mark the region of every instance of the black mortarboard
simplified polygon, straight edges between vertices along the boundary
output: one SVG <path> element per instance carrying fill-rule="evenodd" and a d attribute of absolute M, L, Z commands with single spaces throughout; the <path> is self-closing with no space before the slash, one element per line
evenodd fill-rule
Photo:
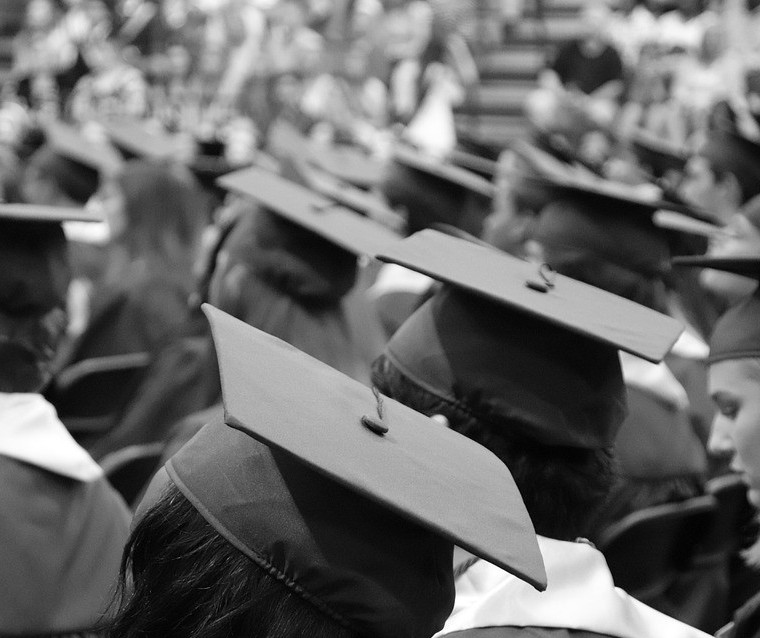
<path fill-rule="evenodd" d="M 283 177 L 256 167 L 251 167 L 223 176 L 217 183 L 223 188 L 254 199 L 267 209 L 346 250 L 355 254 L 373 256 L 382 250 L 388 243 L 398 240 L 398 236 L 383 225 L 338 205 L 333 201 Z"/>
<path fill-rule="evenodd" d="M 65 308 L 70 274 L 65 237 L 61 224 L 66 221 L 99 221 L 93 215 L 79 209 L 13 204 L 0 204 L 0 312 L 13 316 L 23 316 L 44 315 L 55 307 Z"/>
<path fill-rule="evenodd" d="M 393 158 L 396 162 L 438 178 L 460 186 L 485 197 L 493 197 L 495 190 L 493 184 L 489 181 L 469 170 L 452 164 L 444 162 L 406 146 L 399 146 L 394 149 Z"/>
<path fill-rule="evenodd" d="M 699 214 L 684 205 L 659 199 L 654 193 L 648 194 L 638 188 L 602 179 L 587 179 L 533 178 L 543 183 L 549 202 L 543 209 L 533 230 L 533 237 L 544 246 L 549 264 L 559 269 L 564 261 L 591 258 L 608 262 L 648 277 L 664 274 L 669 267 L 670 253 L 668 237 L 661 225 L 655 222 L 654 215 L 659 210 L 679 212 L 683 215 L 701 221 Z"/>
<path fill-rule="evenodd" d="M 393 160 L 387 165 L 381 189 L 387 201 L 395 208 L 404 208 L 407 216 L 407 230 L 411 233 L 430 227 L 435 223 L 450 224 L 477 236 L 481 234 L 485 218 L 491 213 L 494 188 L 489 181 L 470 171 L 429 157 L 407 147 L 400 147 L 395 150 Z"/>
<path fill-rule="evenodd" d="M 404 227 L 405 221 L 403 217 L 387 205 L 377 194 L 359 188 L 341 180 L 301 160 L 296 155 L 284 159 L 281 163 L 281 175 L 293 181 L 303 185 L 343 206 L 347 207 L 392 229 L 400 229 Z"/>
<path fill-rule="evenodd" d="M 321 146 L 311 143 L 308 155 L 309 162 L 314 164 L 327 173 L 343 181 L 363 189 L 369 189 L 379 184 L 382 179 L 384 168 L 384 164 L 376 158 L 371 157 L 358 148 L 344 145 L 332 146 Z"/>
<path fill-rule="evenodd" d="M 171 480 L 217 532 L 275 579 L 337 621 L 370 638 L 428 638 L 442 626 L 453 605 L 452 545 L 456 544 L 543 589 L 545 575 L 533 528 L 509 471 L 496 457 L 479 445 L 355 381 L 289 345 L 206 304 L 218 356 L 225 411 L 224 422 L 211 423 L 175 455 L 155 479 L 138 511 L 138 517 Z"/>
<path fill-rule="evenodd" d="M 736 132 L 722 129 L 716 129 L 709 132 L 706 141 L 698 153 L 709 160 L 713 170 L 719 173 L 728 172 L 734 175 L 742 188 L 742 203 L 746 202 L 753 197 L 760 194 L 760 144 L 745 137 Z"/>
<path fill-rule="evenodd" d="M 149 128 L 146 123 L 136 120 L 121 119 L 103 121 L 104 130 L 111 141 L 128 159 L 141 158 L 153 160 L 165 160 L 179 157 L 181 144 L 177 138 L 163 131 Z"/>
<path fill-rule="evenodd" d="M 396 244 L 378 257 L 432 277 L 448 284 L 401 326 L 386 347 L 386 356 L 412 381 L 446 401 L 460 402 L 475 396 L 480 403 L 478 417 L 484 421 L 506 419 L 522 425 L 528 435 L 546 444 L 591 448 L 610 446 L 625 415 L 625 393 L 617 350 L 623 350 L 655 362 L 669 351 L 682 329 L 677 321 L 627 300 L 492 249 L 428 229 Z"/>
<path fill-rule="evenodd" d="M 670 171 L 683 171 L 690 156 L 686 150 L 643 129 L 637 129 L 631 137 L 631 147 L 639 162 L 650 171 L 656 177 L 662 177 Z"/>
<path fill-rule="evenodd" d="M 58 122 L 49 122 L 45 127 L 47 144 L 60 155 L 69 159 L 96 172 L 101 175 L 109 175 L 118 171 L 123 163 L 115 149 L 104 142 L 97 142 L 89 139 L 74 127 Z"/>
<path fill-rule="evenodd" d="M 714 363 L 719 361 L 744 358 L 760 358 L 760 286 L 753 294 L 729 309 L 717 322 L 710 337 L 710 352 L 707 362 Z M 673 259 L 674 265 L 689 266 L 719 270 L 754 279 L 760 281 L 760 256 L 702 257 L 685 257 Z"/>

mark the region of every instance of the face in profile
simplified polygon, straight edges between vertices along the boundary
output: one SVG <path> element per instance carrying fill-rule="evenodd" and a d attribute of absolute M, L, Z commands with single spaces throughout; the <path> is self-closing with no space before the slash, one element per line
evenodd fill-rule
<path fill-rule="evenodd" d="M 748 498 L 754 507 L 760 509 L 760 358 L 744 358 L 717 362 L 711 365 L 709 373 L 709 392 L 718 410 L 714 419 L 709 444 L 709 451 L 714 455 L 730 459 L 731 468 L 740 474 L 748 487 Z"/>

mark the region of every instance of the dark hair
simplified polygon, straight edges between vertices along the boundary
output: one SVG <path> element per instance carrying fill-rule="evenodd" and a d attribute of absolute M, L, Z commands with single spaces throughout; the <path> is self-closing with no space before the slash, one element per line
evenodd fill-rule
<path fill-rule="evenodd" d="M 546 261 L 558 272 L 564 275 L 625 298 L 662 313 L 667 312 L 667 301 L 666 288 L 662 282 L 661 275 L 647 275 L 600 258 L 571 251 L 545 247 Z"/>
<path fill-rule="evenodd" d="M 107 635 L 112 638 L 359 638 L 354 632 L 337 624 L 265 572 L 216 532 L 174 485 L 170 484 L 158 502 L 141 518 L 132 531 L 124 552 L 115 602 L 118 606 L 115 616 L 107 625 Z"/>
<path fill-rule="evenodd" d="M 123 241 L 134 256 L 151 256 L 170 264 L 191 264 L 199 234 L 205 219 L 204 200 L 190 173 L 182 173 L 179 168 L 162 163 L 139 160 L 133 160 L 127 163 L 117 180 L 124 196 L 124 211 L 127 221 Z"/>
<path fill-rule="evenodd" d="M 525 434 L 526 425 L 503 417 L 489 416 L 480 406 L 477 397 L 457 397 L 455 401 L 439 398 L 416 384 L 396 368 L 386 356 L 382 355 L 373 363 L 372 381 L 382 393 L 426 415 L 441 414 L 447 418 L 451 428 L 489 449 L 510 469 L 538 534 L 559 540 L 572 540 L 587 535 L 597 510 L 605 503 L 616 476 L 614 456 L 611 449 L 586 449 L 544 445 Z"/>

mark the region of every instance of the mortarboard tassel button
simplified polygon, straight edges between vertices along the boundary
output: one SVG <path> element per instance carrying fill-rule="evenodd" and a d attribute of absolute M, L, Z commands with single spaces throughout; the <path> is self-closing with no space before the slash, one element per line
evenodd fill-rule
<path fill-rule="evenodd" d="M 539 267 L 538 271 L 541 281 L 531 280 L 526 281 L 526 286 L 532 290 L 539 292 L 545 293 L 554 288 L 554 280 L 557 273 L 548 264 L 542 263 Z"/>
<path fill-rule="evenodd" d="M 378 435 L 382 436 L 386 434 L 389 430 L 388 426 L 387 426 L 379 420 L 367 415 L 361 416 L 361 423 L 368 429 L 372 432 Z"/>

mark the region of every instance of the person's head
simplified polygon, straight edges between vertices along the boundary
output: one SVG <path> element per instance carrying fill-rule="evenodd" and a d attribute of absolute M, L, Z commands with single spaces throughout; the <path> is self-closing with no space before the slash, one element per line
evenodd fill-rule
<path fill-rule="evenodd" d="M 124 557 L 118 603 L 110 637 L 253 637 L 428 638 L 441 628 L 453 605 L 453 547 L 455 542 L 539 588 L 546 586 L 535 534 L 507 469 L 485 450 L 280 341 L 207 306 L 221 372 L 226 422 L 212 421 L 170 459 L 153 480 L 138 510 Z"/>
<path fill-rule="evenodd" d="M 665 286 L 662 279 L 670 258 L 668 242 L 664 232 L 652 223 L 652 212 L 622 201 L 596 198 L 582 195 L 567 195 L 550 203 L 543 208 L 533 229 L 532 239 L 539 245 L 541 259 L 560 273 L 662 312 L 665 306 Z"/>
<path fill-rule="evenodd" d="M 586 0 L 581 12 L 582 37 L 588 42 L 601 43 L 605 41 L 610 15 L 610 9 L 605 0 Z"/>
<path fill-rule="evenodd" d="M 89 216 L 66 209 L 4 204 L 0 206 L 0 392 L 39 392 L 50 378 L 53 360 L 67 325 L 67 295 L 71 274 L 66 242 L 61 222 L 67 219 L 86 220 Z"/>
<path fill-rule="evenodd" d="M 606 329 L 574 311 L 579 302 L 610 318 L 632 321 L 631 312 L 648 316 L 636 325 L 639 330 L 658 314 L 562 276 L 543 281 L 535 267 L 488 248 L 427 231 L 399 243 L 390 254 L 389 260 L 448 281 L 398 329 L 373 367 L 373 381 L 383 392 L 425 414 L 444 416 L 450 427 L 487 447 L 507 465 L 514 476 L 539 535 L 571 540 L 589 531 L 596 509 L 603 504 L 616 476 L 612 449 L 616 433 L 626 414 L 626 396 L 615 339 L 605 338 Z M 663 355 L 671 341 L 656 355 Z M 589 294 L 595 299 L 579 300 Z"/>
<path fill-rule="evenodd" d="M 749 488 L 749 501 L 760 510 L 760 296 L 754 294 L 728 310 L 718 321 L 710 338 L 709 373 L 709 391 L 718 409 L 713 422 L 709 445 L 710 452 L 715 455 L 730 459 L 731 467 L 742 475 Z M 760 279 L 760 256 L 755 258 L 714 260 L 708 265 Z"/>
<path fill-rule="evenodd" d="M 760 193 L 760 146 L 736 133 L 713 129 L 699 152 L 688 161 L 679 192 L 685 201 L 707 211 L 718 220 L 725 223 L 743 205 Z"/>
<path fill-rule="evenodd" d="M 60 13 L 60 7 L 56 0 L 32 0 L 27 3 L 24 22 L 25 27 L 31 30 L 45 30 L 54 25 L 56 19 Z"/>
<path fill-rule="evenodd" d="M 442 421 L 449 427 L 490 450 L 510 469 L 538 534 L 555 539 L 570 540 L 587 536 L 592 528 L 595 514 L 606 500 L 616 477 L 616 462 L 611 448 L 588 449 L 558 445 L 545 445 L 525 432 L 533 424 L 495 414 L 476 393 L 453 400 L 444 399 L 429 391 L 423 384 L 408 377 L 396 363 L 384 353 L 374 361 L 372 371 L 372 383 L 384 394 L 422 413 Z"/>
<path fill-rule="evenodd" d="M 256 287 L 251 287 L 251 280 L 261 279 L 310 309 L 334 308 L 353 287 L 357 276 L 357 260 L 355 255 L 320 236 L 247 199 L 239 198 L 229 205 L 235 209 L 237 221 L 218 249 L 209 288 L 209 301 L 248 323 L 251 313 L 257 314 L 255 293 Z"/>
<path fill-rule="evenodd" d="M 204 638 L 288 638 L 295 636 L 314 638 L 360 638 L 357 633 L 341 625 L 311 605 L 261 568 L 218 533 L 174 484 L 170 484 L 156 502 L 135 525 L 125 549 L 120 576 L 120 612 L 107 633 L 112 638 L 144 637 L 148 638 L 197 636 L 202 630 Z"/>
<path fill-rule="evenodd" d="M 197 248 L 200 230 L 205 220 L 202 198 L 191 175 L 178 167 L 151 161 L 133 160 L 125 164 L 122 172 L 113 179 L 106 182 L 98 193 L 99 204 L 109 224 L 113 241 L 123 245 L 134 258 L 146 258 L 184 266 L 191 262 Z"/>
<path fill-rule="evenodd" d="M 462 168 L 451 166 L 440 165 L 412 152 L 400 151 L 395 160 L 388 165 L 380 188 L 388 203 L 395 208 L 406 212 L 408 233 L 413 233 L 430 227 L 437 223 L 449 224 L 476 236 L 480 236 L 485 219 L 491 213 L 491 198 L 493 193 L 488 190 L 490 186 L 486 180 Z"/>

